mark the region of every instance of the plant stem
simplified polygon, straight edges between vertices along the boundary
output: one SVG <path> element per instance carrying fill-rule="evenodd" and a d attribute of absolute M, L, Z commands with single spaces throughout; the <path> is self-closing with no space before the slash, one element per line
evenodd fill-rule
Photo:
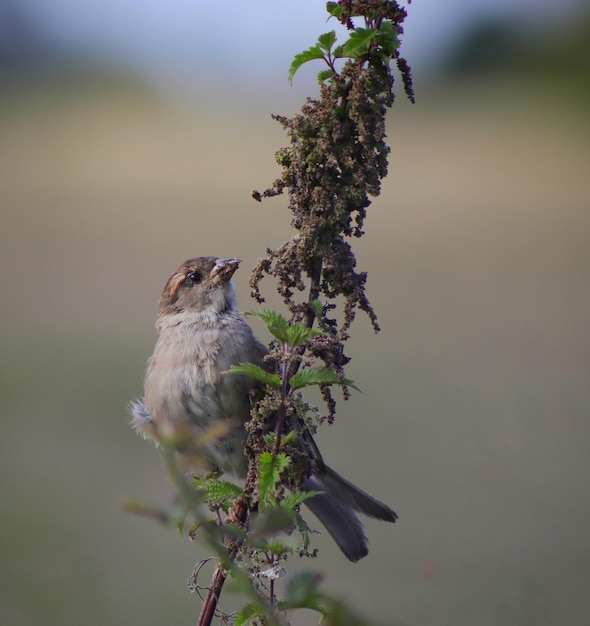
<path fill-rule="evenodd" d="M 313 266 L 308 273 L 310 280 L 310 288 L 309 292 L 308 303 L 318 299 L 320 295 L 320 284 L 323 262 L 321 257 L 316 257 L 315 262 Z M 315 314 L 309 306 L 304 317 L 305 324 L 310 330 L 313 326 L 315 318 Z"/>
<path fill-rule="evenodd" d="M 286 343 L 283 347 L 283 362 L 281 366 L 281 396 L 274 451 L 275 456 L 279 454 L 283 429 L 286 416 L 287 397 L 289 388 L 289 382 L 291 375 L 288 358 L 290 350 Z"/>
<path fill-rule="evenodd" d="M 208 626 L 211 624 L 223 586 L 225 581 L 226 575 L 224 568 L 220 565 L 218 565 L 213 575 L 209 590 L 204 602 L 198 622 L 198 626 Z"/>
<path fill-rule="evenodd" d="M 270 592 L 269 590 L 270 596 L 270 601 L 271 605 L 274 605 L 275 601 L 274 584 L 274 578 L 271 578 L 270 581 Z M 273 557 L 271 561 L 271 567 L 274 567 L 275 563 L 274 562 L 274 554 Z"/>
<path fill-rule="evenodd" d="M 210 626 L 212 622 L 220 595 L 228 573 L 221 563 L 219 563 L 213 575 L 202 607 L 197 626 Z M 243 497 L 235 502 L 233 514 L 233 518 L 243 527 L 246 523 L 249 511 L 249 504 Z M 241 541 L 234 541 L 230 547 L 226 545 L 228 549 L 227 560 L 233 561 L 241 544 Z M 247 482 L 245 488 L 249 487 Z"/>
<path fill-rule="evenodd" d="M 320 294 L 320 282 L 323 263 L 321 257 L 315 257 L 313 266 L 307 272 L 310 279 L 310 284 L 308 300 L 308 304 L 319 298 Z M 304 314 L 304 323 L 307 328 L 312 329 L 315 319 L 315 314 L 309 305 Z M 291 362 L 289 367 L 288 378 L 290 379 L 293 375 L 297 373 L 301 363 L 301 359 L 296 359 Z M 301 357 L 305 350 L 304 346 L 298 352 Z"/>

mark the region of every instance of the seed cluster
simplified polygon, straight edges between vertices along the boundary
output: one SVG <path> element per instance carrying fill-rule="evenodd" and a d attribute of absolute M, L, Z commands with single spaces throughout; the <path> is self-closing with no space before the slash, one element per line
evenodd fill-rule
<path fill-rule="evenodd" d="M 341 377 L 348 358 L 344 355 L 344 345 L 357 310 L 363 310 L 369 317 L 376 333 L 379 329 L 376 315 L 365 292 L 366 272 L 357 271 L 355 255 L 349 242 L 350 238 L 362 236 L 367 207 L 380 192 L 381 180 L 387 173 L 389 148 L 386 142 L 385 116 L 394 99 L 390 59 L 376 46 L 357 58 L 348 59 L 341 70 L 321 85 L 319 99 L 307 99 L 300 112 L 292 117 L 273 116 L 287 132 L 290 144 L 277 152 L 276 159 L 282 170 L 281 176 L 264 192 L 254 192 L 254 199 L 268 198 L 287 192 L 295 236 L 276 250 L 268 249 L 253 271 L 250 282 L 253 297 L 259 302 L 264 302 L 259 283 L 268 274 L 276 279 L 278 291 L 290 312 L 292 322 L 311 325 L 316 321 L 325 334 L 311 339 L 307 347 L 310 354 L 318 357 Z M 343 8 L 338 19 L 350 29 L 354 28 L 352 17 L 364 17 L 366 25 L 378 28 L 384 19 L 390 20 L 399 35 L 407 12 L 396 3 L 385 0 L 343 0 L 337 4 Z M 413 100 L 411 77 L 408 65 L 394 50 L 393 57 L 401 71 L 406 93 Z M 342 301 L 343 314 L 338 319 L 330 314 L 336 307 L 335 300 Z M 309 303 L 318 299 L 324 304 L 321 316 Z M 324 395 L 333 417 L 334 404 L 326 388 Z M 306 297 L 296 296 L 307 290 Z"/>

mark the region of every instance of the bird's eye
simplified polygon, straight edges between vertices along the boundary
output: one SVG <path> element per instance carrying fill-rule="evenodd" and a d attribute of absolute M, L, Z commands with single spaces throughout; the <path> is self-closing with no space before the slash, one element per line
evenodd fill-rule
<path fill-rule="evenodd" d="M 197 284 L 201 282 L 203 277 L 202 277 L 201 273 L 197 271 L 193 271 L 193 272 L 188 273 L 185 279 L 187 283 Z"/>

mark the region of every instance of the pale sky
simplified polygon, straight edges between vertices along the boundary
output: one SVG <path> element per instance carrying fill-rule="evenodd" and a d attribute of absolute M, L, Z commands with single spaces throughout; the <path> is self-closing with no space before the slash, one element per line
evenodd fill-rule
<path fill-rule="evenodd" d="M 312 45 L 320 33 L 339 28 L 335 20 L 326 21 L 325 2 L 321 0 L 227 0 L 220 2 L 212 0 L 20 0 L 21 5 L 59 42 L 81 53 L 99 54 L 102 58 L 157 76 L 180 76 L 184 74 L 223 75 L 263 84 L 269 78 L 284 75 L 294 54 Z M 469 24 L 486 16 L 505 16 L 534 23 L 552 16 L 567 19 L 573 9 L 585 6 L 585 0 L 414 0 L 407 8 L 406 32 L 402 44 L 402 52 L 415 68 L 431 66 L 448 51 L 448 47 Z"/>

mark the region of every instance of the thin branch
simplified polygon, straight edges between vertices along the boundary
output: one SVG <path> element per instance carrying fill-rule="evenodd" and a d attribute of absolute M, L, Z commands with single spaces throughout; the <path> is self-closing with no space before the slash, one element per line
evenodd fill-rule
<path fill-rule="evenodd" d="M 227 569 L 220 563 L 219 563 L 212 577 L 197 624 L 197 626 L 209 626 L 212 622 L 220 595 L 227 576 Z M 227 521 L 237 522 L 240 527 L 244 528 L 248 519 L 249 507 L 248 503 L 244 498 L 240 498 L 235 504 Z M 230 562 L 234 560 L 242 542 L 233 540 L 229 540 L 225 542 L 228 549 L 227 558 Z M 245 487 L 248 488 L 248 482 Z"/>
<path fill-rule="evenodd" d="M 198 626 L 207 626 L 211 624 L 214 616 L 217 605 L 226 577 L 226 570 L 220 565 L 218 565 L 213 575 L 212 580 L 199 617 Z"/>

